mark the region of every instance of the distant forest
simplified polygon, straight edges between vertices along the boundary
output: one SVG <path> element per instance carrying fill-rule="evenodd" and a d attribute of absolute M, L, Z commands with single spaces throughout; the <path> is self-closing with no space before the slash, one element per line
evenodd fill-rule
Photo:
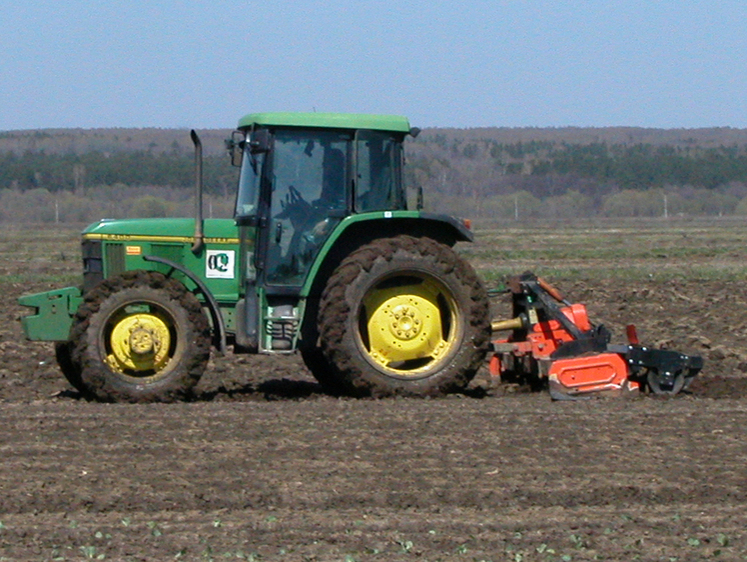
<path fill-rule="evenodd" d="M 539 218 L 570 218 L 580 216 L 637 216 L 747 214 L 747 130 L 729 128 L 664 130 L 621 128 L 546 128 L 425 129 L 419 137 L 407 140 L 406 184 L 423 188 L 428 209 L 468 216 L 504 219 Z M 70 130 L 13 131 L 0 133 L 0 220 L 46 220 L 84 222 L 105 216 L 165 216 L 190 213 L 188 202 L 194 182 L 192 147 L 187 130 L 142 129 Z M 227 130 L 200 131 L 205 149 L 204 172 L 206 190 L 216 214 L 229 216 L 238 171 L 229 165 L 222 143 L 231 133 Z"/>
<path fill-rule="evenodd" d="M 194 185 L 194 173 L 193 148 L 188 131 L 147 129 L 135 130 L 59 130 L 0 133 L 0 188 L 25 189 L 44 188 L 50 191 L 73 191 L 88 187 L 120 185 L 131 187 L 153 186 L 182 188 Z M 205 185 L 211 192 L 223 194 L 235 188 L 236 170 L 230 166 L 222 146 L 223 139 L 230 137 L 230 130 L 223 133 L 212 131 L 201 134 L 205 148 L 204 167 Z"/>

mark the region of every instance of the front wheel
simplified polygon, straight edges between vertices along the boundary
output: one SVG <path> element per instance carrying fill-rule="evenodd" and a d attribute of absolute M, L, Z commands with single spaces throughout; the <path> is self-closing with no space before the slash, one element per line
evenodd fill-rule
<path fill-rule="evenodd" d="M 99 400 L 113 402 L 146 402 L 179 400 L 187 396 L 206 368 L 210 350 L 209 325 L 198 300 L 178 281 L 169 279 L 158 273 L 137 271 L 105 281 L 90 293 L 77 313 L 73 330 L 75 346 L 73 359 L 80 368 L 80 382 L 86 393 Z"/>
<path fill-rule="evenodd" d="M 353 253 L 341 263 L 330 279 L 322 297 L 319 320 L 322 349 L 338 380 L 351 394 L 363 396 L 409 395 L 414 396 L 431 396 L 464 389 L 476 372 L 487 353 L 490 330 L 487 294 L 471 266 L 449 248 L 430 239 L 400 236 L 393 238 L 377 240 Z"/>
<path fill-rule="evenodd" d="M 86 390 L 81 379 L 81 367 L 73 360 L 72 355 L 75 347 L 71 341 L 65 342 L 59 342 L 55 344 L 55 356 L 59 367 L 65 377 L 72 386 L 82 394 L 86 395 Z"/>

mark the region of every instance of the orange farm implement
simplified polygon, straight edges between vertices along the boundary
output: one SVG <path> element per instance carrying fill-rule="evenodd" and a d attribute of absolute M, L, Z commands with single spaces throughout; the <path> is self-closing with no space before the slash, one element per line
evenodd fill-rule
<path fill-rule="evenodd" d="M 492 322 L 492 332 L 510 332 L 507 338 L 493 341 L 493 353 L 490 359 L 490 373 L 504 380 L 528 384 L 534 387 L 548 386 L 552 398 L 559 400 L 578 399 L 600 394 L 618 395 L 644 391 L 659 395 L 674 395 L 686 389 L 703 366 L 702 358 L 664 349 L 655 349 L 639 344 L 634 325 L 627 328 L 628 343 L 623 345 L 611 344 L 611 333 L 602 325 L 593 326 L 588 317 L 586 307 L 582 304 L 567 302 L 555 288 L 531 273 L 508 278 L 506 291 L 512 295 L 513 319 Z"/>

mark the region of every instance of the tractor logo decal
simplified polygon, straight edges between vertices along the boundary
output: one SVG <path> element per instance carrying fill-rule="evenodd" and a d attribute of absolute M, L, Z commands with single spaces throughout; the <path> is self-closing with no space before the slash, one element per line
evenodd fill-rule
<path fill-rule="evenodd" d="M 210 278 L 233 279 L 235 276 L 234 272 L 235 268 L 235 251 L 231 250 L 207 250 L 206 269 L 206 278 Z"/>

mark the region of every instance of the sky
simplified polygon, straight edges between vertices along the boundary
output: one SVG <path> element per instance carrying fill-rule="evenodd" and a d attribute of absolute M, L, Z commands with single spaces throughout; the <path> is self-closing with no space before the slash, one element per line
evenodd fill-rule
<path fill-rule="evenodd" d="M 630 126 L 660 128 L 747 127 L 747 0 L 650 0 L 504 1 L 378 0 L 271 1 L 53 0 L 42 2 L 0 1 L 0 131 L 51 128 L 157 127 L 162 128 L 233 128 L 243 114 L 268 111 L 305 111 L 404 114 L 418 127 L 583 127 Z"/>

